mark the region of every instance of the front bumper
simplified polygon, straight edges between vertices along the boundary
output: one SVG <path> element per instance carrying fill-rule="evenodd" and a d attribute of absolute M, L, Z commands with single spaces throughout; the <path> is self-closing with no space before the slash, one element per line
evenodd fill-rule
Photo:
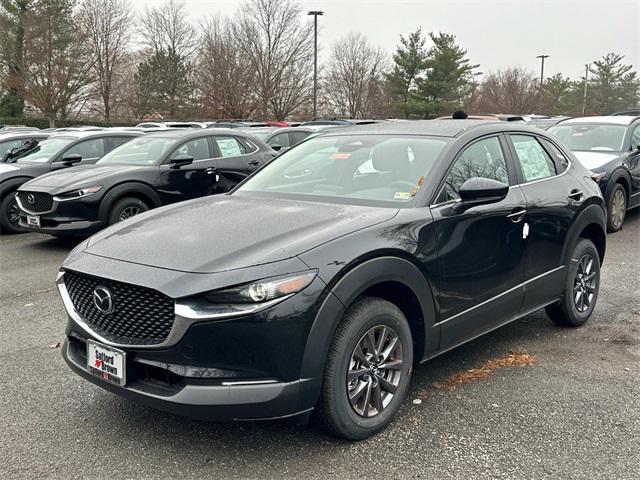
<path fill-rule="evenodd" d="M 75 373 L 102 388 L 142 404 L 168 412 L 197 419 L 218 420 L 272 419 L 288 417 L 305 413 L 312 408 L 299 410 L 299 394 L 301 386 L 307 380 L 298 380 L 289 382 L 265 381 L 220 381 L 215 384 L 190 383 L 178 380 L 175 384 L 163 382 L 152 374 L 147 376 L 138 374 L 123 387 L 105 381 L 88 372 L 86 365 L 86 355 L 85 344 L 80 337 L 70 335 L 64 343 L 62 353 L 64 360 Z M 139 362 L 143 371 L 145 363 Z M 131 371 L 142 371 L 139 367 Z"/>

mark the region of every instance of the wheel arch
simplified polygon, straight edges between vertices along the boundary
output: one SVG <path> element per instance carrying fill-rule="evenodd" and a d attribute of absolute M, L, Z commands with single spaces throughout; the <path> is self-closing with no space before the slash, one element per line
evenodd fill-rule
<path fill-rule="evenodd" d="M 8 195 L 16 190 L 25 183 L 33 179 L 33 177 L 14 177 L 3 181 L 0 185 L 0 199 L 2 199 Z"/>
<path fill-rule="evenodd" d="M 114 186 L 107 192 L 103 198 L 99 208 L 99 218 L 106 222 L 110 210 L 113 204 L 124 197 L 133 197 L 145 202 L 151 208 L 160 207 L 162 203 L 158 195 L 152 187 L 142 182 L 128 182 Z"/>
<path fill-rule="evenodd" d="M 602 206 L 595 204 L 591 204 L 579 213 L 567 233 L 565 242 L 563 248 L 562 257 L 563 265 L 567 265 L 573 252 L 573 249 L 579 238 L 586 238 L 592 241 L 596 247 L 602 265 L 606 250 L 606 216 Z"/>
<path fill-rule="evenodd" d="M 308 336 L 301 368 L 301 378 L 310 379 L 301 395 L 301 407 L 310 408 L 317 400 L 322 382 L 322 375 L 328 352 L 336 330 L 341 322 L 345 311 L 362 296 L 374 296 L 394 303 L 403 313 L 409 322 L 414 342 L 414 360 L 419 361 L 439 345 L 439 327 L 433 327 L 437 323 L 435 302 L 429 280 L 418 267 L 408 260 L 400 257 L 390 256 L 384 256 L 365 260 L 351 267 L 327 287 L 328 291 L 316 314 Z"/>
<path fill-rule="evenodd" d="M 615 170 L 611 174 L 608 182 L 606 194 L 606 198 L 608 199 L 610 195 L 611 195 L 616 184 L 621 184 L 625 191 L 628 205 L 631 194 L 631 187 L 632 183 L 630 174 L 624 167 L 620 167 Z"/>

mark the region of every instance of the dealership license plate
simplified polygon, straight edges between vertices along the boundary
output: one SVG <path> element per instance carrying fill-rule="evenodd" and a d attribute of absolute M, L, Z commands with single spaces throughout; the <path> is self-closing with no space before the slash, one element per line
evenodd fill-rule
<path fill-rule="evenodd" d="M 124 386 L 126 382 L 126 353 L 100 343 L 89 340 L 87 343 L 87 368 L 90 372 L 106 381 L 119 385 Z"/>
<path fill-rule="evenodd" d="M 27 222 L 26 222 L 28 226 L 37 227 L 39 228 L 41 226 L 40 217 L 40 216 L 27 215 L 26 220 L 27 218 Z"/>

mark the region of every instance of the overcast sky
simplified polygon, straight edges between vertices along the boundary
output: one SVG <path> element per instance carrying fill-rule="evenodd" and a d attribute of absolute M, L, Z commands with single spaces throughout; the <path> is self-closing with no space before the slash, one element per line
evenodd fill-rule
<path fill-rule="evenodd" d="M 327 59 L 330 44 L 351 31 L 362 31 L 373 44 L 392 54 L 401 34 L 406 35 L 420 26 L 424 32 L 439 31 L 455 34 L 460 45 L 467 50 L 471 62 L 481 65 L 479 71 L 486 72 L 517 65 L 539 72 L 541 60 L 534 58 L 541 54 L 551 55 L 545 62 L 545 77 L 559 72 L 576 78 L 583 74 L 585 64 L 601 57 L 610 51 L 625 55 L 625 61 L 640 71 L 640 0 L 584 0 L 574 1 L 552 0 L 509 0 L 497 1 L 475 0 L 424 1 L 408 0 L 303 0 L 299 2 L 304 10 L 322 10 L 326 14 L 319 19 L 321 25 L 319 43 L 322 49 L 320 59 Z M 190 15 L 196 19 L 217 12 L 231 17 L 242 2 L 238 0 L 184 0 Z M 163 0 L 134 0 L 139 9 L 160 4 Z"/>

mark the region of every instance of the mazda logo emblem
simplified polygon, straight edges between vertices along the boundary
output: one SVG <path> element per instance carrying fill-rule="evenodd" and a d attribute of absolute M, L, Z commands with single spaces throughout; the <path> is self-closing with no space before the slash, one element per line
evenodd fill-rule
<path fill-rule="evenodd" d="M 106 287 L 102 286 L 97 286 L 93 291 L 93 302 L 96 308 L 101 312 L 105 314 L 111 314 L 114 310 L 114 304 L 112 294 L 110 290 Z"/>
<path fill-rule="evenodd" d="M 33 194 L 28 194 L 27 196 L 27 200 L 29 204 L 33 205 L 35 202 L 35 198 Z"/>

